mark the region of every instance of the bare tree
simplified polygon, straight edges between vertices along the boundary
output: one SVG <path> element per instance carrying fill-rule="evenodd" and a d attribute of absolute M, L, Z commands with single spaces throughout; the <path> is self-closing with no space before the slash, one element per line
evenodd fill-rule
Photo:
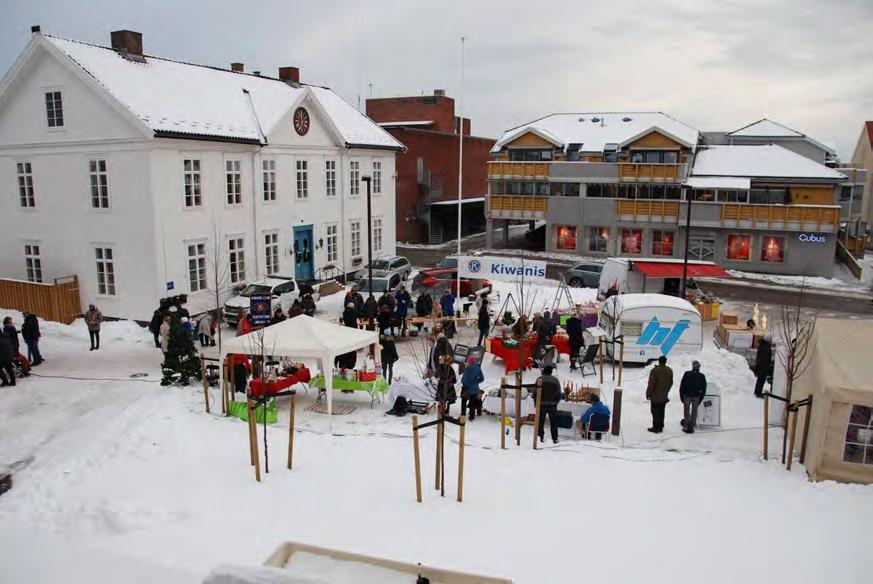
<path fill-rule="evenodd" d="M 211 268 L 212 282 L 210 298 L 213 312 L 213 319 L 217 319 L 216 325 L 218 353 L 221 354 L 223 314 L 223 304 L 232 289 L 230 282 L 230 269 L 229 260 L 223 244 L 223 234 L 213 213 L 212 220 L 212 237 L 207 250 L 207 264 Z"/>

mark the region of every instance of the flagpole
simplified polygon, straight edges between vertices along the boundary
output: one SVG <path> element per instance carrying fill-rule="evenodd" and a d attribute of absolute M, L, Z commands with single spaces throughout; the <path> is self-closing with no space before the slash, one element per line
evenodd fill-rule
<path fill-rule="evenodd" d="M 458 183 L 457 222 L 457 255 L 461 256 L 462 218 L 463 169 L 463 143 L 464 121 L 463 99 L 464 97 L 464 49 L 465 37 L 461 35 L 461 58 L 460 62 L 461 68 L 461 81 L 459 98 L 458 103 L 458 110 L 459 156 Z M 461 301 L 460 268 L 457 272 L 457 282 L 456 297 L 460 305 Z"/>

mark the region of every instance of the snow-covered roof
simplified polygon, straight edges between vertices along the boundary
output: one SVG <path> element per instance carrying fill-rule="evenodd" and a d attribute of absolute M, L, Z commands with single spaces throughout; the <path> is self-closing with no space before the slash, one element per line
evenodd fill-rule
<path fill-rule="evenodd" d="M 619 147 L 636 140 L 653 131 L 657 131 L 694 150 L 698 140 L 698 130 L 666 114 L 659 112 L 602 112 L 600 113 L 563 113 L 553 114 L 506 131 L 491 151 L 496 153 L 506 144 L 528 131 L 535 130 L 548 136 L 566 148 L 569 144 L 580 145 L 579 150 L 583 152 L 602 152 L 607 145 L 614 144 Z"/>
<path fill-rule="evenodd" d="M 615 303 L 615 310 L 610 310 L 606 307 L 603 309 L 614 314 L 620 314 L 626 310 L 641 308 L 660 307 L 673 308 L 693 313 L 697 313 L 696 309 L 686 300 L 673 296 L 661 294 L 643 293 L 631 293 L 612 296 L 603 303 Z"/>
<path fill-rule="evenodd" d="M 743 137 L 803 137 L 803 134 L 766 118 L 764 118 L 727 134 L 730 136 Z"/>
<path fill-rule="evenodd" d="M 403 145 L 328 88 L 303 85 L 296 87 L 277 79 L 148 56 L 141 62 L 124 58 L 114 49 L 43 34 L 44 40 L 76 63 L 147 127 L 159 134 L 164 133 L 209 137 L 263 143 L 263 134 L 268 134 L 296 103 L 309 92 L 316 98 L 338 134 L 350 146 L 402 149 Z"/>
<path fill-rule="evenodd" d="M 746 190 L 750 189 L 751 179 L 742 177 L 692 177 L 688 178 L 685 184 L 690 187 L 700 189 L 733 189 Z"/>
<path fill-rule="evenodd" d="M 845 175 L 801 155 L 775 144 L 761 145 L 719 145 L 697 152 L 691 172 L 692 177 L 708 176 L 723 177 L 772 178 L 799 179 L 814 179 L 838 181 L 847 179 Z"/>

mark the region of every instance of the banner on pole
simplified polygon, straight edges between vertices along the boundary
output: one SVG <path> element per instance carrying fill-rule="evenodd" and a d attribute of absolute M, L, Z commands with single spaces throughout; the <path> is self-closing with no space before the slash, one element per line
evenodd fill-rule
<path fill-rule="evenodd" d="M 250 313 L 252 317 L 252 323 L 256 326 L 267 326 L 271 317 L 271 294 L 250 294 Z"/>
<path fill-rule="evenodd" d="M 525 259 L 516 257 L 510 258 L 495 256 L 461 256 L 458 261 L 458 269 L 460 277 L 518 282 L 522 280 L 534 282 L 541 282 L 546 280 L 546 262 Z"/>

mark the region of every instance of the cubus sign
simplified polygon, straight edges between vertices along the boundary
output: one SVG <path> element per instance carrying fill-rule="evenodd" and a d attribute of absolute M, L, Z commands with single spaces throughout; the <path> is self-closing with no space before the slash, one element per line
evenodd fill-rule
<path fill-rule="evenodd" d="M 529 260 L 520 258 L 506 258 L 494 256 L 461 256 L 458 262 L 458 269 L 460 277 L 518 282 L 523 280 L 532 282 L 536 281 L 541 282 L 546 280 L 546 262 Z"/>

